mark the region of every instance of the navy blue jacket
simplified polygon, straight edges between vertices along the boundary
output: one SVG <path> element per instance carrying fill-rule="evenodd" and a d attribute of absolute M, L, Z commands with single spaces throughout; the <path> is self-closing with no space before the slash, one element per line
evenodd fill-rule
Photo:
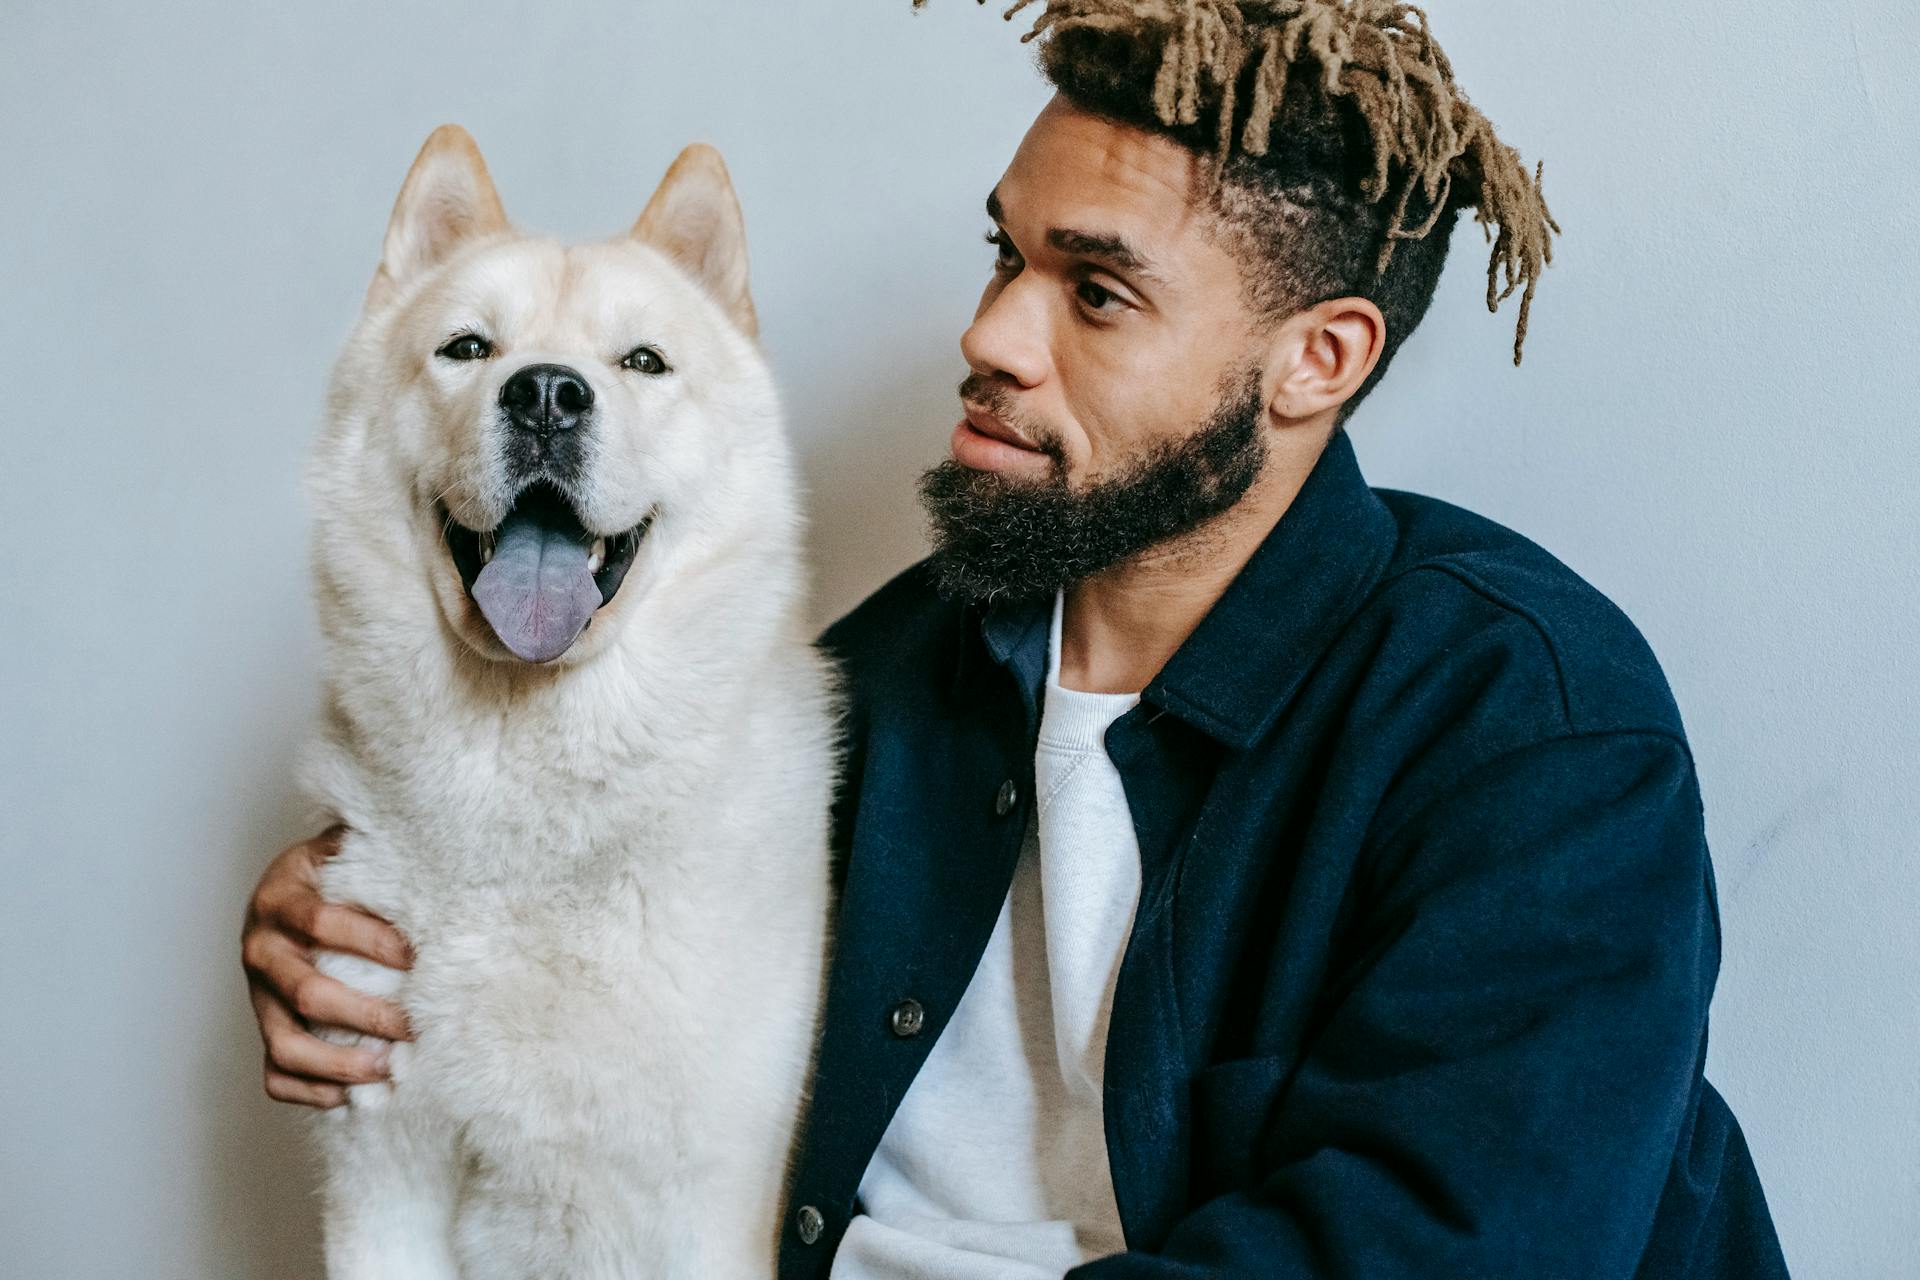
<path fill-rule="evenodd" d="M 1255 1277 L 1765 1278 L 1786 1275 L 1761 1188 L 1735 1117 L 1701 1073 L 1721 942 L 1700 794 L 1678 711 L 1655 657 L 1627 617 L 1570 569 L 1517 533 L 1447 502 L 1365 484 L 1345 432 L 1335 432 L 1295 501 L 1197 629 L 1105 736 L 1137 826 L 1143 890 L 1118 980 L 1105 1061 L 1105 1123 L 1113 1182 L 1129 1252 L 1076 1268 L 1074 1280 Z M 781 1280 L 824 1280 L 883 1130 L 966 988 L 1007 892 L 1030 806 L 1048 607 L 942 603 L 916 565 L 825 632 L 850 682 L 847 771 L 835 814 L 839 912 L 820 1059 L 781 1246 Z"/>

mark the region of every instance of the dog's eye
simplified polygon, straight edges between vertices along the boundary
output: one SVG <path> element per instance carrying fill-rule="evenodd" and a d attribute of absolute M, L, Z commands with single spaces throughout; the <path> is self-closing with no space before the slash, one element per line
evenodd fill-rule
<path fill-rule="evenodd" d="M 623 366 L 648 375 L 658 375 L 669 371 L 663 355 L 653 347 L 642 345 L 630 352 L 621 362 Z"/>
<path fill-rule="evenodd" d="M 493 354 L 493 346 L 484 339 L 474 334 L 463 334 L 454 338 L 441 347 L 435 354 L 445 358 L 461 361 L 483 359 Z"/>

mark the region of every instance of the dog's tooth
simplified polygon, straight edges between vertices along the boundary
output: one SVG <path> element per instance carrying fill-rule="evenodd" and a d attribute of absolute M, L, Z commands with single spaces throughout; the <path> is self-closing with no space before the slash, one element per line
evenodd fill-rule
<path fill-rule="evenodd" d="M 483 565 L 489 563 L 493 556 L 495 549 L 495 539 L 491 533 L 482 533 L 479 539 L 481 561 Z"/>
<path fill-rule="evenodd" d="M 588 560 L 588 567 L 590 572 L 598 572 L 604 563 L 606 550 L 606 539 L 597 537 L 590 549 Z"/>

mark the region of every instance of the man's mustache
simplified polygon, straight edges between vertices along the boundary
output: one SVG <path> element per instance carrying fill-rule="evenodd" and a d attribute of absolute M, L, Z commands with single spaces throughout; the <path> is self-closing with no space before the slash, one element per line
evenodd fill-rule
<path fill-rule="evenodd" d="M 1024 417 L 1016 407 L 1014 391 L 1005 379 L 976 372 L 970 373 L 958 386 L 958 395 L 963 402 L 979 406 L 1026 437 L 1036 449 L 1058 463 L 1064 463 L 1064 448 L 1059 433 L 1046 424 Z"/>

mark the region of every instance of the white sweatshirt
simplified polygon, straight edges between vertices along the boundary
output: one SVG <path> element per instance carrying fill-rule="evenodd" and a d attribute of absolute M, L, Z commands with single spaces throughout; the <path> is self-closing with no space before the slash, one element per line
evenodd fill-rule
<path fill-rule="evenodd" d="M 1073 1265 L 1125 1249 L 1105 1147 L 1102 1104 L 1105 1045 L 1114 989 L 1140 892 L 1139 848 L 1121 781 L 1102 744 L 1106 728 L 1139 700 L 1137 694 L 1094 694 L 1059 686 L 1062 597 L 1056 597 L 1035 768 L 1038 800 L 1005 902 L 978 967 L 957 1008 L 896 1112 L 859 1185 L 857 1210 L 833 1263 L 830 1280 L 1057 1280 Z"/>

